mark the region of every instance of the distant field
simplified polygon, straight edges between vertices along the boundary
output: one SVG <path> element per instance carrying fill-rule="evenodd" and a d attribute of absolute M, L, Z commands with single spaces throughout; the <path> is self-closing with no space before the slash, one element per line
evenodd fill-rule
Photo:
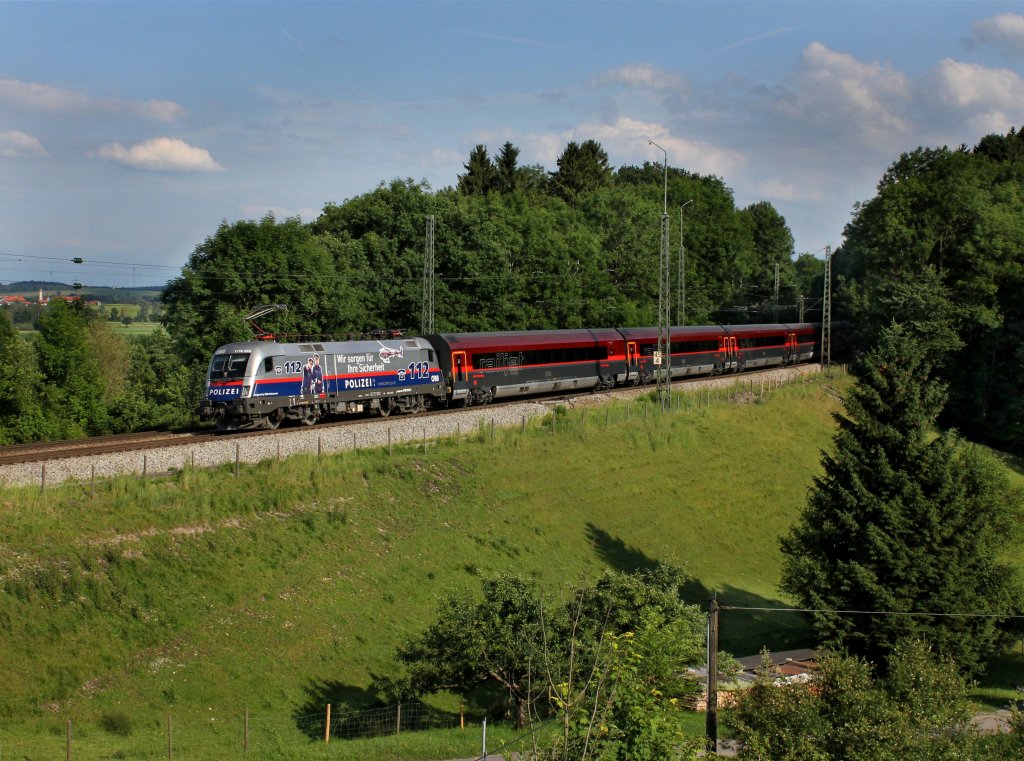
<path fill-rule="evenodd" d="M 6 648 L 0 666 L 0 742 L 6 758 L 53 758 L 62 753 L 67 719 L 74 721 L 77 758 L 163 758 L 168 714 L 172 715 L 180 758 L 240 757 L 242 713 L 251 713 L 251 757 L 272 759 L 422 759 L 469 756 L 479 751 L 479 726 L 466 732 L 408 733 L 390 740 L 318 743 L 316 723 L 329 702 L 335 711 L 374 704 L 372 677 L 390 672 L 394 647 L 431 620 L 438 597 L 450 589 L 477 589 L 480 574 L 511 571 L 536 578 L 554 596 L 567 584 L 608 568 L 633 569 L 662 559 L 683 563 L 692 575 L 688 598 L 702 607 L 713 592 L 723 604 L 780 607 L 778 538 L 794 520 L 831 434 L 835 395 L 817 381 L 789 385 L 765 398 L 717 399 L 709 406 L 688 395 L 682 409 L 662 416 L 648 403 L 560 411 L 555 433 L 549 420 L 521 431 L 479 432 L 461 441 L 440 442 L 425 453 L 415 448 L 303 457 L 251 467 L 182 473 L 163 480 L 124 479 L 100 486 L 93 497 L 83 486 L 0 491 L 0 630 Z M 727 612 L 721 616 L 722 646 L 737 655 L 809 645 L 808 629 L 795 615 Z M 453 712 L 458 702 L 451 695 L 432 702 Z M 480 716 L 481 703 L 469 700 L 470 719 Z"/>
<path fill-rule="evenodd" d="M 111 322 L 110 324 L 112 331 L 128 336 L 147 335 L 161 329 L 160 322 L 134 322 L 127 325 Z"/>

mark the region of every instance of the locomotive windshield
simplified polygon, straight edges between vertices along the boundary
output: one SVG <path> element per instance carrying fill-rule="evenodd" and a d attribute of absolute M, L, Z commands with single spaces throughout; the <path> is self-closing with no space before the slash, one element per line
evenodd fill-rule
<path fill-rule="evenodd" d="M 218 355 L 214 357 L 211 364 L 210 375 L 211 379 L 217 380 L 222 379 L 236 379 L 244 377 L 247 365 L 251 355 L 247 353 L 238 353 L 234 354 Z"/>

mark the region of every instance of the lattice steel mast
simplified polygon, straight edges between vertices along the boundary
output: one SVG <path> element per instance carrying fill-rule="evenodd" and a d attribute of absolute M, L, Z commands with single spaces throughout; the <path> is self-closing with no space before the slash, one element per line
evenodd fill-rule
<path fill-rule="evenodd" d="M 661 241 L 659 263 L 658 339 L 655 357 L 655 373 L 659 402 L 662 409 L 668 409 L 671 401 L 671 355 L 670 350 L 671 332 L 671 257 L 669 247 L 669 217 L 667 211 L 667 151 L 650 139 L 649 143 L 664 153 L 664 202 L 661 220 Z"/>
<path fill-rule="evenodd" d="M 830 246 L 825 246 L 825 255 L 824 292 L 823 296 L 822 319 L 821 362 L 826 371 L 830 365 L 831 343 L 831 258 L 832 254 Z"/>
<path fill-rule="evenodd" d="M 693 203 L 694 199 L 690 199 L 680 206 L 680 236 L 678 266 L 677 291 L 677 301 L 676 324 L 681 326 L 686 324 L 686 283 L 685 250 L 683 230 L 683 211 L 685 207 Z"/>
<path fill-rule="evenodd" d="M 434 216 L 429 214 L 426 218 L 426 232 L 424 256 L 423 287 L 423 298 L 421 324 L 421 331 L 425 334 L 435 333 L 434 296 Z"/>

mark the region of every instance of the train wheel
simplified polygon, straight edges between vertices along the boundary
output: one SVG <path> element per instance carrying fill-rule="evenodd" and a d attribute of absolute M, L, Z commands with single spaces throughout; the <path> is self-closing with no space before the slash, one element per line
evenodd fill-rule
<path fill-rule="evenodd" d="M 382 417 L 387 417 L 391 414 L 392 410 L 392 403 L 390 399 L 380 399 L 379 414 Z"/>
<path fill-rule="evenodd" d="M 317 417 L 315 407 L 311 405 L 303 409 L 300 419 L 304 425 L 310 426 L 316 423 Z"/>
<path fill-rule="evenodd" d="M 280 425 L 283 419 L 283 412 L 280 408 L 270 413 L 269 415 L 264 418 L 264 424 L 267 429 L 276 430 Z"/>

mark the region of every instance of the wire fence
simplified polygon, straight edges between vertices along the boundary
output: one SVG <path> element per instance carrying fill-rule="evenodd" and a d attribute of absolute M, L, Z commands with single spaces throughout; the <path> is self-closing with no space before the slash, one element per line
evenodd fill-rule
<path fill-rule="evenodd" d="M 443 711 L 416 700 L 362 710 L 331 711 L 329 704 L 322 711 L 294 716 L 252 713 L 248 708 L 225 712 L 210 710 L 210 716 L 199 710 L 172 712 L 156 717 L 147 712 L 144 718 L 131 711 L 115 711 L 87 720 L 56 717 L 28 728 L 0 720 L 0 760 L 122 758 L 150 760 L 305 757 L 321 757 L 319 749 L 333 748 L 345 741 L 383 739 L 430 730 L 467 730 L 469 747 L 479 748 L 480 716 L 468 723 L 461 714 Z M 340 747 L 332 754 L 344 759 L 346 751 Z"/>
<path fill-rule="evenodd" d="M 363 710 L 338 712 L 332 715 L 329 705 L 323 713 L 302 715 L 295 718 L 296 726 L 304 733 L 312 737 L 351 739 L 383 736 L 427 729 L 446 729 L 460 726 L 460 717 L 417 701 L 411 701 Z"/>

